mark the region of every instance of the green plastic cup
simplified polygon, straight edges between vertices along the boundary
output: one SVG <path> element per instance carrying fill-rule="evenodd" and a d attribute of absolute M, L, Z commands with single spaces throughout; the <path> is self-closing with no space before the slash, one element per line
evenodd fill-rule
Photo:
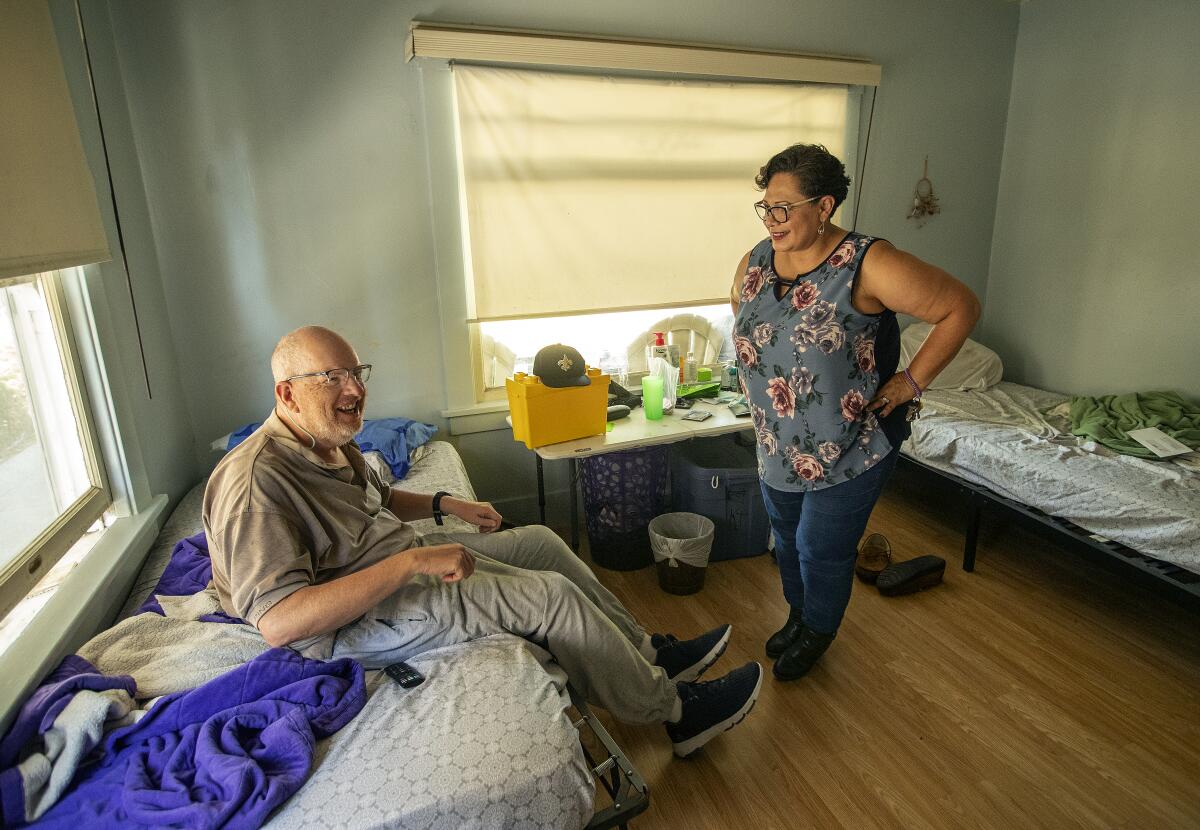
<path fill-rule="evenodd" d="M 663 416 L 663 379 L 658 376 L 648 376 L 642 379 L 643 406 L 647 420 L 660 420 Z"/>

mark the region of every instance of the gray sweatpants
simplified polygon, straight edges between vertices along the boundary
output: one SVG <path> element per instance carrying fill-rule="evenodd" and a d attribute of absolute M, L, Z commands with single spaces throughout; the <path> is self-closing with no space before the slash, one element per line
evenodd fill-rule
<path fill-rule="evenodd" d="M 477 557 L 473 576 L 450 585 L 430 576 L 419 575 L 357 621 L 338 630 L 332 657 L 350 657 L 369 667 L 382 667 L 426 651 L 502 632 L 514 634 L 545 646 L 565 671 L 573 687 L 589 701 L 608 709 L 617 719 L 630 723 L 662 722 L 668 719 L 677 698 L 675 686 L 664 670 L 649 663 L 638 650 L 646 634 L 612 593 L 602 586 L 591 571 L 553 531 L 538 525 L 489 534 L 429 534 L 418 539 L 418 546 L 460 543 Z"/>

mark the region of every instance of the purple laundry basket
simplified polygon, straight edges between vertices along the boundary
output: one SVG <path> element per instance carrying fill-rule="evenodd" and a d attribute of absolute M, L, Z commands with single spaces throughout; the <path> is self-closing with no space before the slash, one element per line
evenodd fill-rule
<path fill-rule="evenodd" d="M 584 459 L 582 473 L 586 526 L 592 558 L 597 565 L 614 570 L 635 570 L 652 564 L 652 555 L 647 527 L 651 519 L 665 511 L 668 502 L 669 458 L 667 448 L 663 446 L 609 453 Z"/>

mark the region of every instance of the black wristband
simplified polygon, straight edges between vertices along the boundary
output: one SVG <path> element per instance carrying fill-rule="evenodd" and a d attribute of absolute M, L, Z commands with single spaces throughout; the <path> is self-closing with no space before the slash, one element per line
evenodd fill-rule
<path fill-rule="evenodd" d="M 440 509 L 441 498 L 452 495 L 445 491 L 438 491 L 433 495 L 432 502 L 432 507 L 433 519 L 438 526 L 443 526 L 444 514 Z"/>

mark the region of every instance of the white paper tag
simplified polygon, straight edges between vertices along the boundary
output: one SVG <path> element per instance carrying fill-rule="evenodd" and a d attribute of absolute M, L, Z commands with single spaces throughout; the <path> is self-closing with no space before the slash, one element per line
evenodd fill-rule
<path fill-rule="evenodd" d="M 1144 428 L 1128 432 L 1127 435 L 1153 452 L 1162 459 L 1191 452 L 1191 448 L 1156 428 Z"/>

